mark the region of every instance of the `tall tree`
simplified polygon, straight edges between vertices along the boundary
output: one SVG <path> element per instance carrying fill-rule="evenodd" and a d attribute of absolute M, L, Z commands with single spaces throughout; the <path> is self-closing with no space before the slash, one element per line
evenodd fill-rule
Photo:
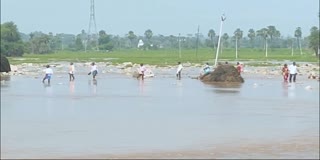
<path fill-rule="evenodd" d="M 301 56 L 302 54 L 301 44 L 301 40 L 302 34 L 301 27 L 297 27 L 294 33 L 294 35 L 297 39 L 298 44 L 299 46 Z"/>
<path fill-rule="evenodd" d="M 267 42 L 268 34 L 268 29 L 267 28 L 263 28 L 257 31 L 257 36 L 260 36 L 263 40 L 264 38 L 265 43 L 264 48 L 266 52 L 265 53 L 265 57 L 269 56 L 268 55 L 268 40 Z"/>
<path fill-rule="evenodd" d="M 210 40 L 210 42 L 209 47 L 210 47 L 214 48 L 215 44 L 214 46 L 214 39 L 216 35 L 215 31 L 212 29 L 211 28 L 208 32 L 208 36 Z"/>
<path fill-rule="evenodd" d="M 308 36 L 309 42 L 309 46 L 314 52 L 317 57 L 319 57 L 319 53 L 320 43 L 319 38 L 320 34 L 319 29 L 315 26 L 311 28 L 310 31 L 310 35 Z"/>
<path fill-rule="evenodd" d="M 149 28 L 148 30 L 146 30 L 144 34 L 147 40 L 150 41 L 151 37 L 152 39 L 153 33 Z"/>
<path fill-rule="evenodd" d="M 293 49 L 293 38 L 292 37 L 288 37 L 287 40 L 287 46 L 285 46 L 291 49 L 291 56 L 293 56 L 293 52 L 294 54 Z"/>
<path fill-rule="evenodd" d="M 127 36 L 130 41 L 131 48 L 133 45 L 134 38 L 135 40 L 137 37 L 134 33 L 133 31 L 129 31 Z"/>
<path fill-rule="evenodd" d="M 32 37 L 34 38 L 32 38 L 30 43 L 33 45 L 33 49 L 35 54 L 42 54 L 51 53 L 52 51 L 51 47 L 50 46 L 50 39 L 49 35 L 46 34 L 41 32 L 34 32 L 30 34 L 35 36 Z"/>
<path fill-rule="evenodd" d="M 247 37 L 248 36 L 249 37 L 251 45 L 251 48 L 255 47 L 254 46 L 254 42 L 253 44 L 254 40 L 254 39 L 256 35 L 256 34 L 254 30 L 255 29 L 249 29 Z"/>
<path fill-rule="evenodd" d="M 151 39 L 153 35 L 153 32 L 149 29 L 147 30 L 146 30 L 144 34 L 146 39 L 148 40 L 146 41 L 148 42 L 144 43 L 144 48 L 145 48 L 149 49 L 151 46 Z"/>
<path fill-rule="evenodd" d="M 240 45 L 239 46 L 240 40 L 243 36 L 243 31 L 239 28 L 235 30 L 234 34 L 236 45 L 235 44 L 236 50 L 236 60 L 238 57 L 238 48 Z"/>
<path fill-rule="evenodd" d="M 30 32 L 32 33 L 29 34 L 30 38 L 31 52 L 32 53 L 34 53 L 34 44 L 33 43 L 34 33 Z"/>
<path fill-rule="evenodd" d="M 270 47 L 273 47 L 273 39 L 276 38 L 280 37 L 280 31 L 277 30 L 275 26 L 267 26 L 268 31 L 267 32 L 267 33 L 270 38 Z"/>
<path fill-rule="evenodd" d="M 222 52 L 222 48 L 224 47 L 228 47 L 228 43 L 229 35 L 226 33 L 224 33 L 221 38 L 222 39 L 221 48 L 221 54 Z"/>
<path fill-rule="evenodd" d="M 270 42 L 271 41 L 276 37 L 280 37 L 280 33 L 276 28 L 275 26 L 268 26 L 267 29 L 267 33 L 270 38 Z"/>
<path fill-rule="evenodd" d="M 107 35 L 105 31 L 104 30 L 100 30 L 102 31 L 99 31 L 99 40 L 98 38 L 99 48 L 101 50 L 110 51 L 112 50 L 114 46 L 111 40 L 111 35 Z"/>
<path fill-rule="evenodd" d="M 81 38 L 81 34 L 79 34 L 76 36 L 75 44 L 75 48 L 78 52 L 79 51 L 84 49 L 84 45 Z"/>
<path fill-rule="evenodd" d="M 0 53 L 5 55 L 6 56 L 22 56 L 24 53 L 24 45 L 22 41 L 16 25 L 12 22 L 8 22 L 1 24 L 1 44 Z"/>

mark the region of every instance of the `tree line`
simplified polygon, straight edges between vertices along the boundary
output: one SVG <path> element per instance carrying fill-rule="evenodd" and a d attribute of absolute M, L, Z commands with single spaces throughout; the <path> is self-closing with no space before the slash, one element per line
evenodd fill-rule
<path fill-rule="evenodd" d="M 176 49 L 180 47 L 186 49 L 204 48 L 208 47 L 213 49 L 217 47 L 219 35 L 217 35 L 213 29 L 210 29 L 206 35 L 200 33 L 188 34 L 184 36 L 176 35 L 171 35 L 167 36 L 159 34 L 160 35 L 154 35 L 151 29 L 147 29 L 142 36 L 136 34 L 131 30 L 124 36 L 107 34 L 106 30 L 101 30 L 95 35 L 88 35 L 83 29 L 78 35 L 60 33 L 54 35 L 51 31 L 47 34 L 38 31 L 27 34 L 19 32 L 17 26 L 12 22 L 6 22 L 1 25 L 1 51 L 0 53 L 6 56 L 21 56 L 25 53 L 42 54 L 52 53 L 63 50 L 76 51 L 89 51 L 98 50 L 101 52 L 109 52 L 114 50 L 125 49 L 138 48 L 137 45 L 140 39 L 145 43 L 138 49 L 146 50 L 163 49 Z M 265 50 L 269 48 L 285 48 L 298 49 L 302 55 L 302 48 L 311 48 L 318 57 L 319 55 L 319 28 L 315 26 L 310 29 L 310 33 L 304 38 L 300 27 L 298 27 L 293 32 L 293 37 L 282 37 L 280 31 L 274 26 L 268 26 L 259 30 L 249 29 L 248 31 L 244 31 L 239 28 L 237 28 L 231 36 L 226 33 L 222 34 L 221 41 L 221 49 L 228 48 L 257 48 Z"/>

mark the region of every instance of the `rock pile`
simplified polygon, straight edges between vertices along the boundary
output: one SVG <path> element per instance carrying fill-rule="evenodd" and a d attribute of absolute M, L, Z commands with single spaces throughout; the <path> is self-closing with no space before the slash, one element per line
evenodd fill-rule
<path fill-rule="evenodd" d="M 8 60 L 5 56 L 1 55 L 1 65 L 0 72 L 7 72 L 7 73 L 11 71 L 11 68 Z"/>
<path fill-rule="evenodd" d="M 200 80 L 204 82 L 228 82 L 226 83 L 231 82 L 243 83 L 244 81 L 244 80 L 238 72 L 237 70 L 234 66 L 230 65 L 220 65 L 212 72 L 211 73 L 200 76 Z"/>

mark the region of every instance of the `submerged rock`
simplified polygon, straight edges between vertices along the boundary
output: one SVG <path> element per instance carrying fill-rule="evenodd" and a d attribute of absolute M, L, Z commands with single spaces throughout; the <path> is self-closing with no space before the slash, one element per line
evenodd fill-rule
<path fill-rule="evenodd" d="M 10 72 L 11 70 L 11 68 L 8 60 L 5 56 L 1 55 L 1 65 L 0 72 Z"/>
<path fill-rule="evenodd" d="M 211 73 L 200 76 L 200 80 L 204 82 L 232 82 L 243 83 L 244 81 L 244 80 L 238 72 L 236 68 L 234 66 L 230 65 L 220 65 L 212 72 Z"/>
<path fill-rule="evenodd" d="M 150 78 L 155 76 L 153 72 L 149 69 L 147 69 L 144 75 L 144 78 Z M 132 77 L 137 78 L 139 75 L 139 71 L 137 71 L 139 70 L 135 71 L 132 73 Z"/>

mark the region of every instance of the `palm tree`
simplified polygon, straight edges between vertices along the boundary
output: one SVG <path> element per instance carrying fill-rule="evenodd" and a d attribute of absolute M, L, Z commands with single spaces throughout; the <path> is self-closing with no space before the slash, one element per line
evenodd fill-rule
<path fill-rule="evenodd" d="M 30 36 L 30 40 L 32 52 L 33 55 L 34 52 L 34 43 L 33 39 L 34 37 L 34 33 L 31 32 L 29 35 Z"/>
<path fill-rule="evenodd" d="M 240 28 L 236 29 L 236 31 L 234 33 L 235 40 L 236 42 L 236 47 L 235 45 L 236 49 L 236 60 L 238 57 L 238 46 L 240 46 L 238 42 L 239 41 L 240 43 L 240 40 L 243 36 L 243 32 L 244 31 L 240 30 Z"/>
<path fill-rule="evenodd" d="M 147 44 L 146 42 L 145 45 L 147 48 L 148 50 L 151 45 L 151 42 L 150 42 L 153 35 L 153 32 L 149 29 L 147 30 L 146 30 L 144 34 L 147 40 Z"/>
<path fill-rule="evenodd" d="M 253 30 L 255 29 L 249 29 L 248 34 L 248 36 L 250 40 L 250 42 L 252 46 L 251 45 L 252 49 L 254 45 L 253 42 L 255 41 L 253 41 L 256 35 L 255 31 Z"/>
<path fill-rule="evenodd" d="M 268 54 L 267 53 L 268 45 L 267 41 L 268 35 L 268 29 L 267 28 L 263 28 L 257 31 L 257 36 L 259 36 L 265 40 L 265 44 L 264 47 L 266 51 L 265 57 L 266 55 L 266 58 Z"/>
<path fill-rule="evenodd" d="M 302 54 L 301 44 L 301 40 L 302 34 L 301 27 L 297 27 L 295 31 L 294 35 L 297 39 L 299 46 L 301 56 Z"/>
<path fill-rule="evenodd" d="M 276 28 L 275 26 L 268 26 L 267 29 L 268 29 L 267 33 L 270 38 L 270 43 L 272 44 L 274 38 L 276 37 L 280 37 L 280 33 Z"/>
<path fill-rule="evenodd" d="M 289 47 L 290 45 L 291 51 L 291 56 L 293 56 L 293 52 L 294 54 L 293 49 L 293 39 L 290 37 L 288 37 L 287 40 L 287 47 Z"/>
<path fill-rule="evenodd" d="M 310 30 L 310 35 L 308 36 L 309 42 L 309 47 L 314 50 L 316 56 L 318 57 L 319 55 L 320 49 L 319 51 L 320 44 L 319 39 L 320 35 L 319 37 L 320 32 L 319 34 L 319 29 L 315 26 L 313 26 Z"/>
<path fill-rule="evenodd" d="M 208 45 L 213 47 L 211 48 L 214 48 L 214 44 L 213 40 L 216 35 L 215 31 L 212 29 L 210 29 L 208 33 L 208 37 L 210 38 L 210 45 Z"/>
<path fill-rule="evenodd" d="M 146 30 L 144 34 L 145 36 L 148 40 L 149 42 L 151 38 L 152 38 L 153 34 L 153 33 L 149 28 L 148 30 Z"/>
<path fill-rule="evenodd" d="M 133 45 L 133 40 L 137 37 L 134 33 L 133 31 L 129 31 L 127 36 L 130 41 L 131 48 Z"/>
<path fill-rule="evenodd" d="M 227 40 L 229 39 L 229 35 L 226 33 L 224 33 L 221 38 L 222 38 L 223 43 L 221 43 L 221 53 L 222 55 L 222 50 L 223 46 L 226 46 L 227 48 Z"/>

